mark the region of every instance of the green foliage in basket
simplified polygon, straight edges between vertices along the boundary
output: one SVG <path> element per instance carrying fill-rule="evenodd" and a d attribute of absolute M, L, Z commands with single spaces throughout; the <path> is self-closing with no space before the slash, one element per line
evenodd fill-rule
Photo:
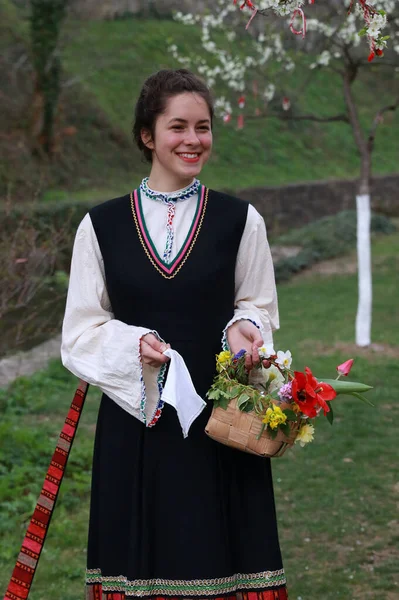
<path fill-rule="evenodd" d="M 333 421 L 333 412 L 331 402 L 339 394 L 351 395 L 373 405 L 363 394 L 372 388 L 362 383 L 338 380 L 348 375 L 352 367 L 353 358 L 337 367 L 338 376 L 335 380 L 317 379 L 307 366 L 304 372 L 291 371 L 292 356 L 290 351 L 275 353 L 273 348 L 264 347 L 259 349 L 260 362 L 249 374 L 245 367 L 245 349 L 234 355 L 229 351 L 222 351 L 216 358 L 217 374 L 212 385 L 207 394 L 208 398 L 214 402 L 214 406 L 226 410 L 231 400 L 236 400 L 238 409 L 244 412 L 254 412 L 262 422 L 260 437 L 265 429 L 273 440 L 280 430 L 289 438 L 292 428 L 292 423 L 300 423 L 296 439 L 302 446 L 313 440 L 314 428 L 310 421 L 324 412 L 331 425 Z"/>
<path fill-rule="evenodd" d="M 217 374 L 211 387 L 207 394 L 209 399 L 214 401 L 214 406 L 226 410 L 231 400 L 236 399 L 238 409 L 244 412 L 253 412 L 263 421 L 259 437 L 267 427 L 273 440 L 280 429 L 288 438 L 290 434 L 290 427 L 289 423 L 298 421 L 300 417 L 288 404 L 281 401 L 275 383 L 277 379 L 270 363 L 268 364 L 269 372 L 267 377 L 256 383 L 250 381 L 250 377 L 245 367 L 245 351 L 241 351 L 235 356 L 228 351 L 223 351 L 217 357 Z M 264 365 L 260 362 L 256 370 L 262 371 Z M 288 382 L 288 373 L 284 378 Z"/>

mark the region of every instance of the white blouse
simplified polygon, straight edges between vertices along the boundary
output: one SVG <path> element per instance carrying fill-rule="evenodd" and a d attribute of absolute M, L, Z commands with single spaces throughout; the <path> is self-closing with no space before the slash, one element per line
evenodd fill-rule
<path fill-rule="evenodd" d="M 89 214 L 85 215 L 78 228 L 73 249 L 69 286 L 62 332 L 61 358 L 64 366 L 78 377 L 99 388 L 130 414 L 143 421 L 141 407 L 144 402 L 147 419 L 151 418 L 158 403 L 159 393 L 157 381 L 159 369 L 141 363 L 140 340 L 144 335 L 153 331 L 149 322 L 146 326 L 131 326 L 114 318 L 107 290 L 102 256 Z M 263 217 L 250 205 L 237 257 L 235 276 L 235 310 L 221 337 L 232 323 L 240 319 L 251 319 L 260 328 L 265 344 L 272 343 L 272 331 L 279 328 L 279 320 L 273 264 Z M 160 256 L 165 248 L 167 208 L 165 204 L 151 199 L 142 193 L 143 212 L 147 228 Z M 177 202 L 173 225 L 174 237 L 171 260 L 175 257 L 187 237 L 196 210 L 197 196 L 192 195 L 189 199 Z M 144 380 L 144 400 L 141 376 Z M 157 333 L 162 339 L 162 332 Z"/>

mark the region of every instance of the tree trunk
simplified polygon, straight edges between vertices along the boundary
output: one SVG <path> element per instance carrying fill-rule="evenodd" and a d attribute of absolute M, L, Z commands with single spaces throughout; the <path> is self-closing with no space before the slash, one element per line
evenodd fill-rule
<path fill-rule="evenodd" d="M 362 347 L 370 345 L 371 341 L 372 290 L 371 252 L 370 235 L 370 222 L 371 218 L 370 203 L 370 194 L 359 194 L 356 196 L 357 214 L 357 245 L 358 267 L 358 306 L 356 320 L 356 344 Z"/>
<path fill-rule="evenodd" d="M 361 347 L 369 346 L 371 342 L 372 300 L 372 283 L 371 250 L 370 232 L 371 228 L 370 188 L 371 170 L 371 151 L 367 146 L 361 150 L 361 171 L 356 199 L 357 211 L 357 246 L 358 268 L 358 304 L 356 320 L 356 344 Z"/>
<path fill-rule="evenodd" d="M 363 347 L 371 344 L 372 294 L 371 252 L 370 231 L 371 214 L 370 205 L 371 154 L 371 149 L 363 135 L 354 98 L 352 94 L 351 86 L 356 76 L 356 70 L 348 69 L 343 79 L 344 89 L 344 94 L 350 122 L 356 143 L 361 159 L 361 170 L 356 198 L 357 216 L 357 247 L 358 269 L 358 304 L 356 320 L 356 345 Z"/>
<path fill-rule="evenodd" d="M 31 118 L 31 133 L 34 143 L 34 149 L 39 151 L 45 155 L 51 156 L 53 150 L 54 134 L 54 121 L 60 93 L 61 64 L 57 47 L 62 23 L 65 17 L 68 0 L 31 0 L 30 33 L 33 66 L 35 71 L 35 80 Z"/>

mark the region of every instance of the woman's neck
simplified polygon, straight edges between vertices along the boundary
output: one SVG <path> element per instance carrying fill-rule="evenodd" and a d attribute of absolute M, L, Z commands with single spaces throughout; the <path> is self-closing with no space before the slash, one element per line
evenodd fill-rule
<path fill-rule="evenodd" d="M 193 182 L 195 178 L 190 176 L 191 177 L 180 179 L 173 177 L 158 176 L 152 172 L 149 177 L 148 183 L 148 187 L 152 190 L 165 193 L 172 192 L 182 189 L 188 186 Z"/>

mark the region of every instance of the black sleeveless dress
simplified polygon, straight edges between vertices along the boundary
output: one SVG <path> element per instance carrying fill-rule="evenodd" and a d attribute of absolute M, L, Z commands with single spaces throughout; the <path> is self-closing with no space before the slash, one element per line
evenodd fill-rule
<path fill-rule="evenodd" d="M 99 411 L 94 450 L 86 591 L 87 600 L 121 600 L 132 597 L 149 598 L 234 598 L 270 600 L 287 598 L 277 530 L 270 461 L 231 449 L 208 438 L 203 432 L 211 411 L 210 402 L 192 425 L 188 437 L 184 440 L 175 409 L 169 405 L 159 409 L 152 428 L 127 413 L 104 394 Z M 234 313 L 234 279 L 236 259 L 247 216 L 248 204 L 219 192 L 204 190 L 193 227 L 181 252 L 168 267 L 157 256 L 145 227 L 138 200 L 132 203 L 129 195 L 106 202 L 92 209 L 90 215 L 103 257 L 107 288 L 115 318 L 128 324 L 154 329 L 183 356 L 198 392 L 204 399 L 215 375 L 215 354 L 221 351 L 221 332 Z M 259 511 L 264 515 L 260 524 Z"/>

